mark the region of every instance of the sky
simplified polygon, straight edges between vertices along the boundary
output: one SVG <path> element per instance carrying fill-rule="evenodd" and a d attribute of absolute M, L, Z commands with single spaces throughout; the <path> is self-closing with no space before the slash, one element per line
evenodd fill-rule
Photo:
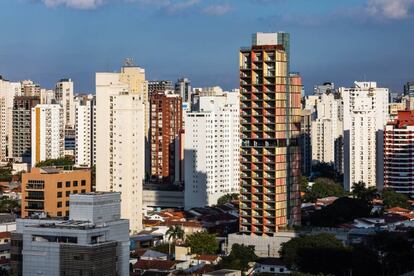
<path fill-rule="evenodd" d="M 291 33 L 291 70 L 301 73 L 307 93 L 311 93 L 314 85 L 328 81 L 334 82 L 338 86 L 351 86 L 355 80 L 377 81 L 380 86 L 389 88 L 395 92 L 401 92 L 404 82 L 414 81 L 414 0 L 0 0 L 0 75 L 9 80 L 31 79 L 46 88 L 52 88 L 57 80 L 70 77 L 75 83 L 75 92 L 95 92 L 95 72 L 104 71 L 113 72 L 119 70 L 125 58 L 133 58 L 135 64 L 145 68 L 148 80 L 163 79 L 175 80 L 183 76 L 190 78 L 194 87 L 221 86 L 225 89 L 238 88 L 238 52 L 240 47 L 251 45 L 251 33 L 285 31 Z"/>

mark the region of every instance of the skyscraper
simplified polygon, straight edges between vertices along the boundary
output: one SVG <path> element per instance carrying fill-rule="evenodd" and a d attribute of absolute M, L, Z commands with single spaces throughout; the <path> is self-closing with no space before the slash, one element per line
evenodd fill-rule
<path fill-rule="evenodd" d="M 12 138 L 13 131 L 12 124 L 12 115 L 13 101 L 14 97 L 20 95 L 20 83 L 15 83 L 5 80 L 0 74 L 0 160 L 4 160 L 5 158 L 12 157 L 12 145 L 13 147 Z"/>
<path fill-rule="evenodd" d="M 241 165 L 240 232 L 261 235 L 272 235 L 281 227 L 300 223 L 300 196 L 299 192 L 300 158 L 299 138 L 300 134 L 301 106 L 301 79 L 299 75 L 289 73 L 289 33 L 258 33 L 253 36 L 253 45 L 248 48 L 241 48 L 240 55 L 241 126 L 242 130 Z"/>
<path fill-rule="evenodd" d="M 384 187 L 392 189 L 399 193 L 404 194 L 414 199 L 414 165 L 412 157 L 414 156 L 414 150 L 413 146 L 414 142 L 414 110 L 408 111 L 398 111 L 398 114 L 395 120 L 390 122 L 385 126 L 384 139 Z"/>
<path fill-rule="evenodd" d="M 172 93 L 171 92 L 154 92 L 150 97 L 150 149 L 151 163 L 150 180 L 158 183 L 167 184 L 179 184 L 182 180 L 182 176 L 181 169 L 183 156 L 182 155 L 182 141 L 183 127 L 182 104 L 182 100 L 180 96 Z"/>
<path fill-rule="evenodd" d="M 191 102 L 191 93 L 192 95 L 191 81 L 187 78 L 179 78 L 175 84 L 175 93 L 181 96 L 183 102 Z"/>
<path fill-rule="evenodd" d="M 12 121 L 13 129 L 13 150 L 12 154 L 13 158 L 17 161 L 31 164 L 31 133 L 32 129 L 31 124 L 32 112 L 32 108 L 41 103 L 39 96 L 19 96 L 14 98 L 13 107 L 13 117 Z"/>
<path fill-rule="evenodd" d="M 75 113 L 75 138 L 76 142 L 75 151 L 75 165 L 82 166 L 91 167 L 96 164 L 96 100 L 95 96 L 89 95 L 88 96 L 78 97 L 76 104 Z"/>
<path fill-rule="evenodd" d="M 142 186 L 145 174 L 145 107 L 141 92 L 137 91 L 134 93 L 129 92 L 130 85 L 120 82 L 120 73 L 96 73 L 96 178 L 96 191 L 112 191 L 121 192 L 121 217 L 130 220 L 130 229 L 132 233 L 142 229 Z"/>
<path fill-rule="evenodd" d="M 50 105 L 38 105 L 32 108 L 31 123 L 31 157 L 31 165 L 33 167 L 39 162 L 49 159 L 56 159 L 64 156 L 64 121 L 63 110 L 61 106 L 57 104 L 52 104 Z"/>
<path fill-rule="evenodd" d="M 343 118 L 344 130 L 344 187 L 348 192 L 352 187 L 353 183 L 362 181 L 369 187 L 376 187 L 381 189 L 383 185 L 383 135 L 384 127 L 388 119 L 388 88 L 378 88 L 376 82 L 354 82 L 354 87 L 348 88 L 340 87 L 339 91 L 343 98 L 344 110 Z"/>
<path fill-rule="evenodd" d="M 148 81 L 148 95 L 150 96 L 155 92 L 163 92 L 169 90 L 174 90 L 174 87 L 172 81 L 166 80 L 151 80 L 153 81 Z"/>
<path fill-rule="evenodd" d="M 207 96 L 200 95 L 198 102 L 197 109 L 190 112 L 185 113 L 185 125 L 186 125 L 184 142 L 185 182 L 185 209 L 215 205 L 220 197 L 226 194 L 239 193 L 240 169 L 240 97 L 237 92 L 221 92 Z"/>
<path fill-rule="evenodd" d="M 74 94 L 74 88 L 73 81 L 70 79 L 62 79 L 56 84 L 55 91 L 55 96 L 56 100 L 60 103 L 63 108 L 64 118 L 64 123 L 66 127 L 73 127 L 75 122 L 75 117 Z"/>

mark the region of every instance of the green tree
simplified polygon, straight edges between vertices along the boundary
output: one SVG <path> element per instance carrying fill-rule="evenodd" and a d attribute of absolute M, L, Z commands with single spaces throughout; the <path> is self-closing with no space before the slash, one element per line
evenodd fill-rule
<path fill-rule="evenodd" d="M 220 197 L 217 202 L 217 205 L 220 205 L 228 203 L 234 200 L 238 200 L 239 196 L 239 194 L 235 193 L 231 193 L 233 194 L 226 194 Z"/>
<path fill-rule="evenodd" d="M 170 226 L 166 233 L 167 238 L 168 236 L 168 241 L 173 240 L 174 245 L 175 244 L 177 240 L 182 240 L 184 237 L 184 230 L 180 227 L 182 226 L 176 225 L 172 225 L 174 226 Z"/>
<path fill-rule="evenodd" d="M 307 177 L 305 176 L 301 176 L 300 183 L 300 191 L 306 193 L 308 192 L 309 186 L 309 181 Z"/>
<path fill-rule="evenodd" d="M 202 232 L 197 232 L 187 236 L 186 241 L 186 245 L 190 246 L 191 248 L 191 252 L 195 254 L 216 254 L 219 249 L 219 244 L 214 234 L 209 234 L 208 232 L 204 231 Z"/>
<path fill-rule="evenodd" d="M 74 165 L 74 161 L 72 159 L 66 158 L 60 158 L 56 159 L 50 159 L 36 163 L 36 167 L 42 167 L 57 166 L 61 167 L 60 166 L 64 167 L 68 166 L 72 166 Z"/>
<path fill-rule="evenodd" d="M 378 193 L 376 188 L 374 187 L 369 187 L 367 188 L 365 183 L 362 181 L 360 181 L 356 183 L 353 183 L 352 190 L 351 194 L 356 198 L 362 200 L 366 202 L 372 202 L 372 200 L 376 198 Z"/>
<path fill-rule="evenodd" d="M 3 213 L 9 213 L 13 212 L 15 213 L 19 211 L 20 205 L 18 201 L 6 198 L 4 198 L 0 200 L 0 212 Z"/>
<path fill-rule="evenodd" d="M 408 203 L 408 199 L 409 199 L 406 195 L 398 193 L 393 190 L 389 189 L 384 189 L 381 194 L 383 202 L 385 208 L 390 209 L 388 208 L 399 207 L 408 209 L 410 208 L 410 204 Z"/>
<path fill-rule="evenodd" d="M 233 244 L 231 252 L 229 256 L 223 257 L 222 261 L 220 262 L 219 267 L 221 269 L 232 269 L 244 271 L 247 271 L 249 268 L 248 264 L 258 259 L 254 251 L 254 246 L 248 246 L 237 244 Z"/>
<path fill-rule="evenodd" d="M 343 246 L 342 242 L 338 240 L 331 234 L 322 233 L 322 234 L 304 236 L 296 237 L 285 243 L 283 243 L 279 253 L 286 265 L 291 269 L 307 273 L 320 274 L 318 273 L 340 275 L 350 266 L 349 262 L 350 250 Z"/>
<path fill-rule="evenodd" d="M 357 218 L 370 216 L 371 210 L 372 208 L 370 204 L 360 199 L 343 197 L 336 200 L 330 205 L 320 210 L 314 212 L 310 217 L 310 223 L 312 226 L 329 227 L 334 227 L 340 224 L 350 222 Z"/>
<path fill-rule="evenodd" d="M 11 167 L 7 167 L 9 166 L 5 167 L 0 167 L 0 181 L 10 181 L 12 178 L 12 172 Z"/>
<path fill-rule="evenodd" d="M 343 187 L 332 180 L 328 178 L 317 178 L 312 186 L 309 190 L 305 197 L 305 201 L 310 202 L 314 202 L 319 198 L 323 198 L 327 197 L 332 196 L 340 197 L 345 195 L 345 193 Z"/>

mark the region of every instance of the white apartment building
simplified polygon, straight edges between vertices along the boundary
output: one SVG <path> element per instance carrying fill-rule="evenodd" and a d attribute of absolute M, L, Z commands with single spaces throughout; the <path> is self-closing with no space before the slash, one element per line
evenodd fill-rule
<path fill-rule="evenodd" d="M 336 146 L 342 139 L 343 132 L 342 111 L 342 101 L 338 95 L 333 93 L 321 93 L 316 102 L 316 118 L 312 122 L 311 138 L 312 150 L 312 159 L 313 163 L 318 162 L 336 164 L 342 161 L 340 159 L 342 155 L 338 152 Z"/>
<path fill-rule="evenodd" d="M 198 109 L 185 114 L 185 137 L 184 145 L 185 179 L 185 209 L 214 205 L 220 197 L 226 194 L 239 192 L 240 162 L 240 148 L 241 144 L 240 135 L 240 126 L 239 115 L 240 111 L 239 102 L 239 94 L 235 92 L 222 92 L 212 96 L 200 96 L 198 100 Z"/>
<path fill-rule="evenodd" d="M 130 232 L 136 232 L 142 229 L 142 185 L 145 175 L 145 106 L 141 95 L 137 93 L 130 93 L 128 84 L 120 82 L 120 73 L 96 73 L 96 170 L 97 178 L 96 191 L 112 191 L 121 192 L 121 217 L 130 220 Z"/>
<path fill-rule="evenodd" d="M 0 74 L 0 161 L 12 156 L 12 135 L 13 131 L 12 126 L 12 117 L 13 101 L 14 97 L 19 95 L 21 88 L 20 83 L 16 83 L 4 80 Z"/>
<path fill-rule="evenodd" d="M 74 126 L 75 120 L 75 116 L 74 93 L 74 85 L 72 80 L 70 79 L 62 79 L 56 84 L 55 91 L 55 97 L 58 102 L 62 105 L 64 114 L 64 120 L 65 126 Z"/>
<path fill-rule="evenodd" d="M 31 144 L 32 168 L 39 162 L 49 159 L 54 159 L 64 157 L 64 123 L 63 108 L 57 104 L 51 104 L 49 105 L 38 105 L 32 109 L 31 136 Z"/>
<path fill-rule="evenodd" d="M 381 189 L 383 185 L 383 131 L 388 118 L 388 98 L 389 90 L 386 88 L 378 88 L 376 82 L 355 82 L 353 88 L 340 88 L 339 91 L 343 99 L 344 111 L 344 187 L 348 192 L 352 187 L 353 183 L 362 181 L 369 187 L 376 186 Z"/>
<path fill-rule="evenodd" d="M 89 95 L 84 97 L 78 97 L 75 103 L 75 139 L 76 143 L 75 152 L 75 165 L 83 167 L 91 167 L 96 164 L 96 100 L 93 95 Z"/>

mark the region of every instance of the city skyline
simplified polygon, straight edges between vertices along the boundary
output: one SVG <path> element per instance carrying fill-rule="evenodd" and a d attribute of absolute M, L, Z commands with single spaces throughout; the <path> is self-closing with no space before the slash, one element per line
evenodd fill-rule
<path fill-rule="evenodd" d="M 412 8 L 414 4 L 410 1 L 392 0 L 370 0 L 332 1 L 323 0 L 311 1 L 298 0 L 290 1 L 272 0 L 222 1 L 205 1 L 195 0 L 171 1 L 75 0 L 43 1 L 25 0 L 19 1 L 5 0 L 0 3 L 0 23 L 8 27 L 3 30 L 4 39 L 0 40 L 0 74 L 11 80 L 31 79 L 50 89 L 58 79 L 69 77 L 73 79 L 76 92 L 94 92 L 94 71 L 115 71 L 126 57 L 132 57 L 137 65 L 147 69 L 149 79 L 176 79 L 183 76 L 189 77 L 196 86 L 221 85 L 226 91 L 238 86 L 238 73 L 237 49 L 242 45 L 248 45 L 249 41 L 245 36 L 260 31 L 268 32 L 283 30 L 291 33 L 292 43 L 292 70 L 301 73 L 307 93 L 311 93 L 314 85 L 327 81 L 335 82 L 339 86 L 349 86 L 356 80 L 375 80 L 383 87 L 389 87 L 392 91 L 401 92 L 403 83 L 410 80 L 410 65 L 414 60 L 410 52 L 411 39 L 406 35 L 413 27 Z M 13 15 L 19 10 L 19 18 Z"/>

